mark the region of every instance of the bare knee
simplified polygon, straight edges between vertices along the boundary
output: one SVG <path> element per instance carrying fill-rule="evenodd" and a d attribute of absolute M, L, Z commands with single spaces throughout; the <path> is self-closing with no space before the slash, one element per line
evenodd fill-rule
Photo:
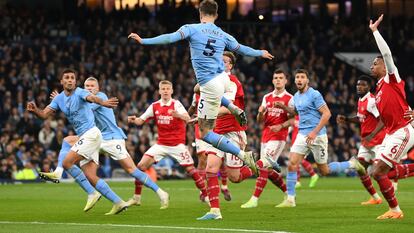
<path fill-rule="evenodd" d="M 228 179 L 233 183 L 240 183 L 240 174 L 228 173 Z"/>
<path fill-rule="evenodd" d="M 137 168 L 142 171 L 146 171 L 148 168 L 146 165 L 142 163 L 138 163 Z"/>

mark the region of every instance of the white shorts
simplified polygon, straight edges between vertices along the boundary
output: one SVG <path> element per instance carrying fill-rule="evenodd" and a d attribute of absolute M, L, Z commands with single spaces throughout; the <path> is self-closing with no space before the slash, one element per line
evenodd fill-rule
<path fill-rule="evenodd" d="M 198 105 L 198 118 L 205 119 L 216 119 L 218 115 L 219 108 L 221 104 L 221 99 L 226 91 L 230 90 L 230 81 L 229 77 L 227 73 L 223 72 L 208 82 L 200 86 L 200 99 Z"/>
<path fill-rule="evenodd" d="M 239 168 L 243 166 L 243 161 L 235 155 L 234 155 L 230 153 L 226 153 L 218 149 L 207 143 L 206 144 L 208 153 L 213 154 L 223 159 L 227 167 L 232 168 Z M 244 150 L 247 144 L 247 137 L 245 131 L 238 131 L 234 132 L 230 132 L 223 135 L 223 136 L 227 137 L 230 141 L 236 145 L 242 150 Z"/>
<path fill-rule="evenodd" d="M 364 160 L 365 162 L 370 163 L 374 162 L 374 160 L 379 158 L 379 151 L 382 150 L 383 145 L 377 145 L 370 148 L 364 147 L 366 146 L 361 145 L 358 151 L 358 153 L 357 157 Z"/>
<path fill-rule="evenodd" d="M 156 144 L 152 146 L 151 147 L 151 148 L 146 151 L 144 155 L 152 157 L 156 162 L 158 162 L 164 158 L 164 157 L 169 156 L 173 158 L 182 166 L 184 166 L 193 165 L 194 163 L 193 159 L 188 150 L 184 144 L 180 144 L 176 146 L 167 146 Z"/>
<path fill-rule="evenodd" d="M 206 148 L 208 147 L 208 143 L 207 143 L 200 139 L 195 139 L 196 151 L 197 155 L 201 153 L 206 152 Z"/>
<path fill-rule="evenodd" d="M 299 133 L 295 141 L 290 150 L 290 152 L 291 152 L 303 155 L 306 157 L 310 152 L 312 152 L 316 163 L 321 164 L 326 164 L 328 160 L 328 139 L 326 134 L 322 135 L 316 137 L 312 145 L 308 145 L 306 142 L 306 136 L 302 134 Z"/>
<path fill-rule="evenodd" d="M 126 158 L 130 156 L 126 148 L 125 144 L 125 140 L 121 139 L 116 139 L 112 140 L 103 140 L 101 145 L 100 149 L 105 152 L 108 153 L 113 160 L 121 160 Z"/>
<path fill-rule="evenodd" d="M 99 165 L 99 149 L 101 145 L 102 139 L 101 131 L 96 127 L 93 127 L 87 131 L 81 136 L 80 136 L 78 141 L 72 146 L 71 150 L 85 158 L 80 162 L 80 166 L 82 166 L 92 161 Z"/>
<path fill-rule="evenodd" d="M 381 151 L 379 151 L 380 159 L 392 168 L 394 163 L 398 163 L 407 157 L 407 152 L 413 147 L 414 143 L 414 129 L 412 125 L 408 123 L 408 125 L 399 129 L 390 135 L 387 134 L 384 139 L 382 145 L 383 146 Z"/>
<path fill-rule="evenodd" d="M 263 163 L 264 167 L 270 167 L 271 165 L 268 160 L 269 159 L 274 162 L 276 162 L 283 151 L 285 147 L 286 143 L 286 141 L 276 140 L 272 140 L 265 143 L 261 143 L 260 160 Z"/>

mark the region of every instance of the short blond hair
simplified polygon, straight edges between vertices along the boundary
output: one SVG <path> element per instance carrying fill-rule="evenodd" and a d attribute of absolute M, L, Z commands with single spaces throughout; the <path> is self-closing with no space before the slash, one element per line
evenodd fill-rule
<path fill-rule="evenodd" d="M 172 88 L 173 86 L 172 82 L 171 82 L 167 80 L 163 80 L 159 82 L 159 88 L 161 88 L 161 85 L 170 85 Z"/>

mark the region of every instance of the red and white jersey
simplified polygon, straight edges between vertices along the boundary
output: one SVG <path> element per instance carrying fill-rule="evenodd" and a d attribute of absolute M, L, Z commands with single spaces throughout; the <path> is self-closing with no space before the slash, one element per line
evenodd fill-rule
<path fill-rule="evenodd" d="M 388 74 L 384 77 L 378 81 L 376 89 L 375 99 L 377 108 L 379 111 L 381 120 L 383 121 L 386 129 L 386 134 L 392 134 L 397 130 L 407 125 L 410 121 L 402 116 L 408 109 L 409 111 L 409 106 L 406 100 L 405 83 L 400 77 L 397 70 L 392 74 Z"/>
<path fill-rule="evenodd" d="M 240 125 L 234 116 L 235 115 L 229 114 L 217 117 L 216 124 L 214 131 L 219 134 L 225 134 L 231 132 L 245 131 L 247 128 L 247 126 L 240 126 Z M 230 85 L 229 90 L 224 95 L 227 99 L 233 101 L 233 104 L 240 108 L 244 110 L 245 106 L 244 97 L 244 93 L 243 88 L 241 83 L 235 75 L 229 74 L 230 81 Z"/>
<path fill-rule="evenodd" d="M 364 139 L 365 137 L 372 133 L 375 129 L 380 119 L 379 117 L 380 115 L 375 103 L 375 97 L 372 93 L 368 92 L 365 96 L 359 99 L 358 104 L 358 111 L 357 116 L 361 125 L 361 129 L 362 145 L 366 147 L 372 147 L 381 144 L 384 138 L 386 133 L 385 131 L 385 127 L 372 138 L 372 139 L 368 144 Z"/>
<path fill-rule="evenodd" d="M 293 145 L 296 139 L 297 135 L 299 131 L 299 115 L 297 115 L 295 116 L 294 125 L 292 131 L 291 141 L 291 145 Z"/>
<path fill-rule="evenodd" d="M 173 117 L 169 111 L 176 110 L 179 114 L 183 114 L 187 113 L 187 112 L 181 103 L 178 100 L 172 99 L 165 103 L 160 100 L 151 104 L 145 112 L 145 113 L 140 116 L 141 119 L 145 121 L 149 119 L 154 119 L 158 130 L 158 137 L 157 144 L 167 146 L 175 146 L 179 144 L 185 144 L 186 138 L 186 126 L 185 122 L 181 119 Z"/>
<path fill-rule="evenodd" d="M 270 129 L 271 126 L 281 124 L 288 120 L 288 112 L 280 108 L 274 107 L 274 103 L 278 102 L 282 103 L 287 106 L 293 108 L 294 104 L 292 95 L 286 91 L 278 95 L 277 95 L 275 91 L 267 94 L 263 97 L 262 106 L 266 108 L 267 110 L 264 116 L 264 127 L 262 135 L 262 143 L 265 143 L 271 140 L 279 140 L 286 141 L 288 134 L 288 128 L 284 128 L 278 132 L 272 132 Z"/>

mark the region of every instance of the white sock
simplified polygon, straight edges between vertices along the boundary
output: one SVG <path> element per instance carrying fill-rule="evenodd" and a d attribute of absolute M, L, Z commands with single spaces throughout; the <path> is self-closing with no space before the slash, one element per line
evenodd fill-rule
<path fill-rule="evenodd" d="M 251 198 L 251 200 L 255 201 L 256 203 L 258 201 L 258 197 L 257 197 L 253 195 Z"/>
<path fill-rule="evenodd" d="M 157 195 L 161 198 L 164 197 L 165 193 L 165 191 L 164 191 L 160 188 L 156 191 Z M 139 196 L 141 196 L 140 194 Z"/>
<path fill-rule="evenodd" d="M 54 172 L 54 174 L 60 178 L 61 177 L 63 172 L 63 168 L 61 167 L 57 167 Z"/>
<path fill-rule="evenodd" d="M 134 199 L 136 200 L 140 200 L 141 199 L 141 195 L 134 194 Z"/>
<path fill-rule="evenodd" d="M 376 193 L 371 196 L 376 200 L 377 200 L 381 199 L 379 195 L 377 194 L 379 193 Z"/>
<path fill-rule="evenodd" d="M 228 186 L 226 185 L 222 185 L 221 188 L 223 190 L 227 190 L 228 188 Z"/>
<path fill-rule="evenodd" d="M 398 204 L 396 207 L 390 209 L 394 212 L 402 212 Z"/>
<path fill-rule="evenodd" d="M 288 201 L 291 202 L 295 202 L 295 196 L 288 195 L 287 198 Z"/>
<path fill-rule="evenodd" d="M 216 214 L 221 214 L 220 209 L 221 208 L 212 208 L 211 207 L 210 212 Z"/>

